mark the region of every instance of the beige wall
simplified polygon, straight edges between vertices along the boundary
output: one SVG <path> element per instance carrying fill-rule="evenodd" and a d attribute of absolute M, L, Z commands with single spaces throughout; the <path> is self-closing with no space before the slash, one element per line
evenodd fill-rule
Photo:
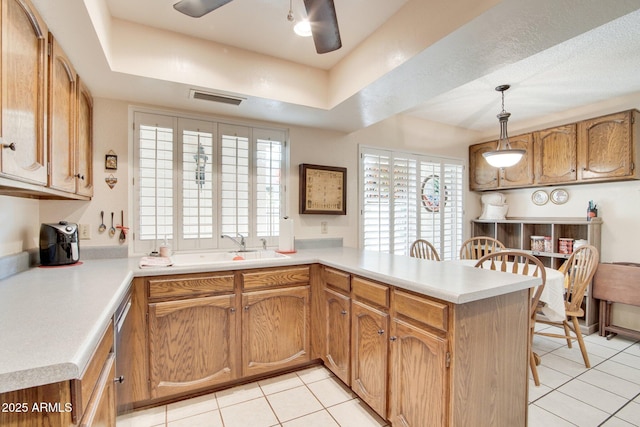
<path fill-rule="evenodd" d="M 443 156 L 466 158 L 469 144 L 493 138 L 492 134 L 481 135 L 452 127 L 404 116 L 398 116 L 351 134 L 300 127 L 289 127 L 291 144 L 287 212 L 294 220 L 296 238 L 343 237 L 345 246 L 357 247 L 358 243 L 358 201 L 357 196 L 358 144 L 387 147 Z M 95 197 L 90 201 L 46 201 L 0 196 L 0 257 L 38 247 L 39 224 L 43 222 L 54 222 L 62 219 L 90 225 L 92 238 L 81 242 L 81 247 L 119 245 L 117 237 L 110 238 L 107 233 L 97 233 L 101 210 L 105 211 L 105 223 L 110 226 L 110 212 L 116 212 L 115 223 L 119 223 L 119 211 L 125 210 L 125 225 L 130 225 L 128 206 L 130 202 L 129 155 L 131 135 L 129 124 L 129 102 L 95 98 L 94 163 Z M 636 250 L 640 238 L 640 226 L 637 215 L 640 210 L 640 181 L 564 186 L 570 197 L 568 203 L 559 206 L 548 203 L 540 208 L 531 202 L 532 189 L 504 191 L 510 206 L 508 216 L 541 217 L 584 217 L 588 201 L 593 200 L 599 205 L 599 214 L 604 220 L 602 232 L 602 260 L 640 262 L 640 251 Z M 346 216 L 298 214 L 298 167 L 299 163 L 309 163 L 348 167 L 348 199 Z M 514 115 L 510 123 L 511 135 L 631 108 L 640 108 L 640 94 L 628 97 L 610 100 L 530 122 L 518 122 Z M 111 149 L 118 155 L 118 170 L 112 173 L 119 180 L 114 189 L 109 189 L 104 180 L 111 172 L 104 169 L 104 155 Z M 640 329 L 638 310 L 632 307 L 619 307 L 614 314 L 614 319 L 622 324 Z M 479 194 L 467 192 L 465 216 L 467 220 L 478 217 L 480 211 Z M 321 234 L 320 225 L 325 220 L 328 224 L 328 234 Z M 548 187 L 547 192 L 558 187 Z"/>
<path fill-rule="evenodd" d="M 321 237 L 342 237 L 346 246 L 358 246 L 358 201 L 357 196 L 358 144 L 386 147 L 437 155 L 466 158 L 468 144 L 492 137 L 405 116 L 397 116 L 351 134 L 301 127 L 289 127 L 291 145 L 287 213 L 294 219 L 296 236 L 300 238 Z M 0 196 L 3 208 L 0 214 L 7 217 L 0 229 L 0 256 L 38 247 L 37 237 L 40 222 L 55 222 L 61 219 L 90 225 L 92 238 L 81 242 L 81 246 L 102 246 L 119 245 L 117 238 L 110 238 L 107 233 L 97 233 L 101 210 L 105 211 L 105 222 L 110 226 L 110 212 L 116 212 L 116 223 L 120 223 L 119 212 L 125 210 L 125 224 L 129 226 L 130 180 L 128 171 L 129 145 L 131 138 L 129 126 L 129 102 L 105 99 L 95 99 L 94 172 L 94 197 L 90 202 L 76 201 L 40 201 Z M 640 181 L 564 186 L 571 196 L 567 204 L 558 206 L 548 203 L 540 208 L 531 202 L 531 189 L 505 191 L 510 208 L 508 216 L 553 217 L 584 217 L 588 199 L 598 203 L 600 216 L 604 219 L 602 234 L 602 260 L 607 261 L 627 261 L 640 262 L 640 252 L 635 250 L 640 234 L 634 214 L 640 210 Z M 298 166 L 301 162 L 346 167 L 348 171 L 347 216 L 298 214 Z M 566 112 L 546 122 L 518 123 L 510 128 L 512 134 L 632 107 L 640 107 L 640 95 Z M 119 180 L 114 189 L 109 189 L 104 180 L 111 172 L 104 169 L 104 155 L 111 149 L 118 155 L 118 170 L 112 173 Z M 476 218 L 480 212 L 479 194 L 467 193 L 466 219 Z M 320 223 L 328 222 L 328 234 L 320 234 Z"/>
<path fill-rule="evenodd" d="M 397 116 L 351 134 L 301 127 L 289 127 L 291 143 L 287 214 L 294 219 L 296 236 L 300 238 L 321 237 L 342 237 L 346 246 L 358 246 L 358 206 L 357 191 L 358 145 L 389 147 L 411 151 L 445 156 L 466 158 L 468 144 L 492 137 L 405 116 Z M 129 125 L 129 102 L 105 99 L 95 99 L 94 167 L 95 195 L 91 202 L 75 201 L 40 201 L 0 196 L 3 208 L 0 212 L 0 218 L 6 217 L 0 230 L 0 256 L 14 253 L 38 246 L 37 237 L 40 222 L 55 222 L 61 219 L 90 225 L 92 239 L 81 241 L 81 246 L 107 246 L 119 244 L 117 238 L 109 238 L 107 233 L 97 233 L 101 210 L 105 211 L 105 222 L 110 226 L 110 212 L 115 212 L 118 224 L 120 210 L 125 210 L 125 224 L 129 226 L 130 181 L 128 170 L 130 132 Z M 635 250 L 640 234 L 634 215 L 640 209 L 640 181 L 564 186 L 571 196 L 567 204 L 559 206 L 548 203 L 540 208 L 531 202 L 531 189 L 505 191 L 510 208 L 508 216 L 553 217 L 583 217 L 589 199 L 599 204 L 599 213 L 604 221 L 602 233 L 602 260 L 607 261 L 627 261 L 640 262 L 640 252 Z M 348 196 L 346 216 L 322 215 L 298 215 L 298 167 L 299 163 L 309 163 L 348 167 Z M 512 134 L 624 109 L 640 107 L 640 95 L 617 100 L 613 100 L 554 116 L 553 120 L 519 124 L 510 128 Z M 118 155 L 118 170 L 112 173 L 119 180 L 114 189 L 109 189 L 104 180 L 111 172 L 104 169 L 104 155 L 111 149 Z M 476 218 L 480 211 L 479 194 L 467 193 L 466 219 Z M 320 223 L 328 222 L 328 234 L 320 234 Z"/>

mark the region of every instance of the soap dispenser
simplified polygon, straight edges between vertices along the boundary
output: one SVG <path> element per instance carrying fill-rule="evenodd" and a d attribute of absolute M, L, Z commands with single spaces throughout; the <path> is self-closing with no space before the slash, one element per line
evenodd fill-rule
<path fill-rule="evenodd" d="M 171 250 L 169 245 L 167 241 L 167 237 L 165 235 L 164 242 L 160 245 L 159 249 L 159 253 L 160 257 L 170 257 L 171 253 Z"/>

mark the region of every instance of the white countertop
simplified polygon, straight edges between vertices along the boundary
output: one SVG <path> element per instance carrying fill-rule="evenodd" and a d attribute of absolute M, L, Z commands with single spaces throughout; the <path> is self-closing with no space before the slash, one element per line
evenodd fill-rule
<path fill-rule="evenodd" d="M 333 248 L 316 250 L 303 250 L 284 259 L 237 261 L 209 266 L 138 268 L 139 257 L 104 260 L 88 260 L 79 265 L 51 268 L 34 268 L 0 281 L 0 392 L 6 392 L 80 377 L 113 313 L 124 296 L 133 277 L 256 268 L 314 263 L 319 263 L 457 304 L 461 304 L 529 288 L 538 284 L 540 279 L 453 265 L 446 263 L 347 248 Z"/>

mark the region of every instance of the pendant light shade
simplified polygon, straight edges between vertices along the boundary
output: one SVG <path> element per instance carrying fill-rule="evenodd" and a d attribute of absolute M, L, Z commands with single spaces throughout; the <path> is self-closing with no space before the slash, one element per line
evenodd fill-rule
<path fill-rule="evenodd" d="M 497 115 L 500 125 L 500 136 L 498 141 L 496 150 L 483 153 L 483 157 L 491 166 L 499 168 L 513 166 L 519 162 L 527 151 L 520 149 L 512 149 L 509 141 L 507 129 L 507 123 L 510 113 L 506 112 L 504 108 L 504 92 L 511 87 L 508 85 L 500 85 L 494 89 L 502 93 L 502 111 Z"/>

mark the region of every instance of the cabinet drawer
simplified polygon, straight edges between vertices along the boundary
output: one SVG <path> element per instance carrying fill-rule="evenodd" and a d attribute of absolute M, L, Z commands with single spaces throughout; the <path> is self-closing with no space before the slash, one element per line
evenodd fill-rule
<path fill-rule="evenodd" d="M 230 272 L 222 273 L 210 273 L 195 275 L 165 277 L 148 279 L 149 293 L 150 299 L 185 297 L 192 297 L 202 295 L 209 295 L 215 293 L 233 292 L 234 288 L 234 275 Z"/>
<path fill-rule="evenodd" d="M 400 291 L 394 290 L 394 309 L 396 314 L 404 316 L 445 332 L 448 330 L 448 306 L 445 304 Z"/>
<path fill-rule="evenodd" d="M 241 273 L 243 285 L 243 289 L 253 289 L 278 286 L 284 286 L 298 284 L 305 284 L 309 282 L 310 275 L 309 266 L 304 267 L 286 268 L 282 268 L 267 270 L 259 270 Z"/>
<path fill-rule="evenodd" d="M 322 278 L 325 284 L 331 287 L 339 289 L 349 294 L 351 288 L 350 283 L 350 274 L 341 271 L 326 267 L 323 267 L 322 274 Z"/>
<path fill-rule="evenodd" d="M 71 393 L 73 412 L 73 418 L 76 423 L 81 419 L 85 411 L 97 384 L 104 367 L 113 351 L 114 335 L 113 322 L 110 322 L 80 379 L 72 380 Z"/>
<path fill-rule="evenodd" d="M 364 300 L 375 304 L 382 307 L 389 307 L 389 287 L 386 285 L 380 284 L 358 277 L 353 277 L 351 282 L 353 297 L 358 300 Z"/>

